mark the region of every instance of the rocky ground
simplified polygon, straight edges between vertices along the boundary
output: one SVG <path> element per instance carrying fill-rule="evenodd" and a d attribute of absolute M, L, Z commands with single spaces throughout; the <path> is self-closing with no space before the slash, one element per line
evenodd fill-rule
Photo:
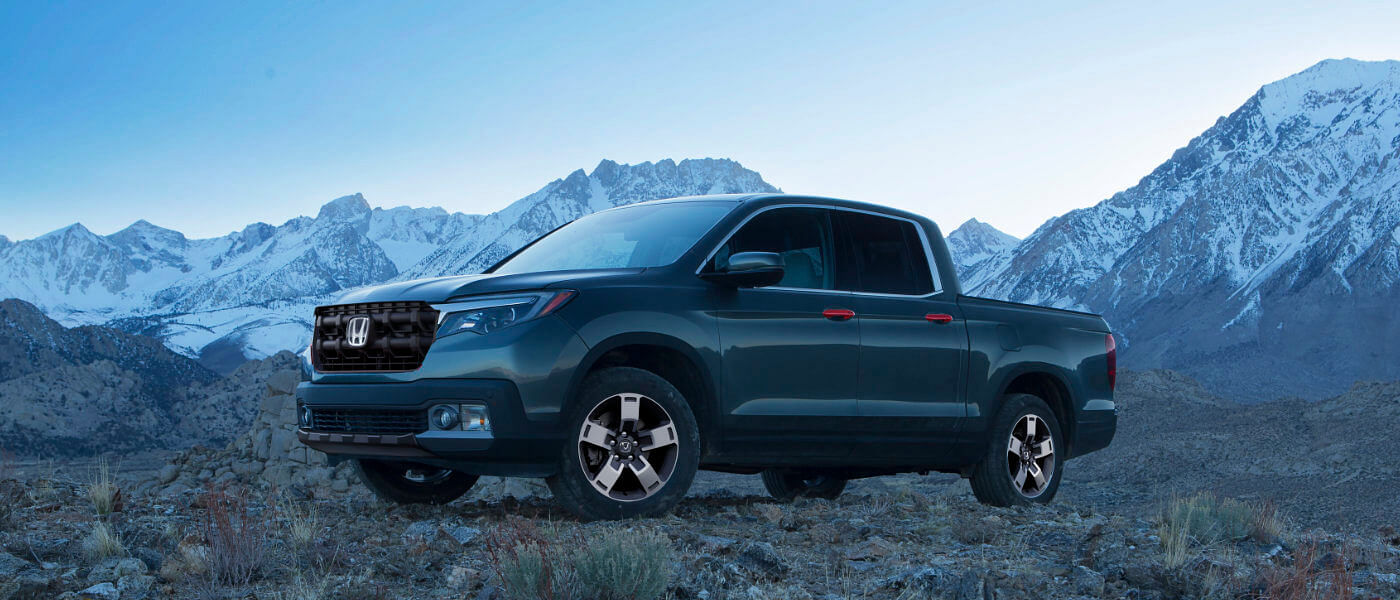
<path fill-rule="evenodd" d="M 1360 385 L 1348 395 L 1317 403 L 1285 401 L 1260 413 L 1213 397 L 1173 373 L 1126 374 L 1119 390 L 1124 409 L 1119 438 L 1109 450 L 1070 463 L 1061 497 L 1049 507 L 995 509 L 976 504 L 965 482 L 950 476 L 901 476 L 855 481 L 838 500 L 776 504 L 766 496 L 757 477 L 702 473 L 687 500 L 671 516 L 625 523 L 579 523 L 554 505 L 539 481 L 484 478 L 465 499 L 440 508 L 383 505 L 362 489 L 347 466 L 332 467 L 294 440 L 292 391 L 301 375 L 290 368 L 261 378 L 253 427 L 223 448 L 126 457 L 120 462 L 30 462 L 0 467 L 0 598 L 705 598 L 943 598 L 952 599 L 1073 598 L 1400 598 L 1400 538 L 1393 529 L 1395 471 L 1383 459 L 1362 452 L 1376 447 L 1364 425 L 1396 421 L 1396 385 Z M 1270 477 L 1305 491 L 1264 485 Z M 1199 490 L 1216 490 L 1224 499 L 1194 496 Z"/>

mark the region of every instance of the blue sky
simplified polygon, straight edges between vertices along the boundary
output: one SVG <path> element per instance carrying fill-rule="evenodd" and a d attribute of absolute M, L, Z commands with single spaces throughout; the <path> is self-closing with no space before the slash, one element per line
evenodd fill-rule
<path fill-rule="evenodd" d="M 341 195 L 362 191 L 373 206 L 439 206 L 469 212 L 493 211 L 578 168 L 592 169 L 603 157 L 623 162 L 709 156 L 736 159 L 787 191 L 831 195 L 895 205 L 928 214 L 948 229 L 973 216 L 1023 237 L 1048 217 L 1097 202 L 1130 185 L 1263 85 L 1328 58 L 1400 59 L 1400 3 L 1195 3 L 1130 7 L 1123 3 L 876 3 L 598 3 L 567 5 L 480 6 L 469 3 L 9 3 L 0 5 L 0 234 L 22 240 L 77 221 L 104 235 L 141 218 L 199 237 L 221 235 L 255 221 L 281 223 Z"/>

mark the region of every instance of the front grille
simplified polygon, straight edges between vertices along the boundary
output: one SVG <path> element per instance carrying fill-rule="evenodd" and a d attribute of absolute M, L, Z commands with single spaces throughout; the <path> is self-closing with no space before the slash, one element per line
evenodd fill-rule
<path fill-rule="evenodd" d="M 427 430 L 426 412 L 420 411 L 358 410 L 350 409 L 326 409 L 312 408 L 311 413 L 311 423 L 310 430 L 321 432 L 352 433 L 387 435 L 416 434 Z"/>
<path fill-rule="evenodd" d="M 411 371 L 420 367 L 429 348 L 434 340 L 439 312 L 424 302 L 381 302 L 317 307 L 311 354 L 314 367 L 321 372 L 378 372 Z M 355 317 L 366 317 L 370 320 L 362 346 L 352 346 L 348 337 L 348 326 Z"/>

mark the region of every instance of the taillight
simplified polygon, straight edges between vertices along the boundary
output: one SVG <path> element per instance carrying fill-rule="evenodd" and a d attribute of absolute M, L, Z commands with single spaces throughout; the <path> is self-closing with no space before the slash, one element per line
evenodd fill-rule
<path fill-rule="evenodd" d="M 1112 333 L 1106 335 L 1106 356 L 1107 376 L 1111 392 L 1116 388 L 1116 343 Z"/>

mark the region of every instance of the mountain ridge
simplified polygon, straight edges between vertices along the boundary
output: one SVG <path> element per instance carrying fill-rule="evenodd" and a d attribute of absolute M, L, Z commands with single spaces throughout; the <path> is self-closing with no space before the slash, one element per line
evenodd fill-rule
<path fill-rule="evenodd" d="M 758 174 L 729 159 L 666 160 L 629 165 L 603 159 L 591 174 L 580 169 L 487 216 L 450 212 L 438 207 L 372 207 L 361 193 L 341 196 L 321 206 L 315 217 L 297 216 L 278 225 L 256 222 L 221 237 L 192 239 L 143 219 L 104 237 L 76 223 L 31 239 L 0 245 L 0 296 L 30 301 L 67 326 L 107 324 L 160 338 L 182 354 L 202 357 L 206 365 L 224 373 L 247 360 L 306 345 L 313 306 L 329 302 L 348 289 L 400 278 L 474 272 L 564 222 L 600 209 L 638 201 L 716 191 L 778 191 Z"/>

